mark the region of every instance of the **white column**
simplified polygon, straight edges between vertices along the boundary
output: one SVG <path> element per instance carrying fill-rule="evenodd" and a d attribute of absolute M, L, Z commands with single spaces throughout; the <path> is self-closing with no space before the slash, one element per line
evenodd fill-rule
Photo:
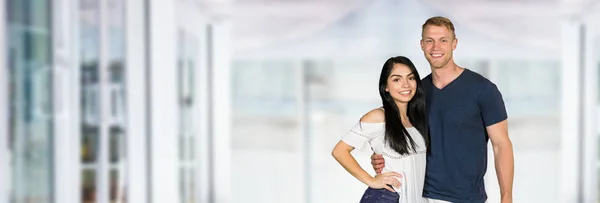
<path fill-rule="evenodd" d="M 107 0 L 98 0 L 99 20 L 99 53 L 98 65 L 99 77 L 98 85 L 100 94 L 99 111 L 100 112 L 98 142 L 98 155 L 97 161 L 98 165 L 96 169 L 96 201 L 99 203 L 109 203 L 109 188 L 110 182 L 109 163 L 109 144 L 111 112 L 110 89 L 109 53 L 109 39 L 110 39 L 108 31 L 109 21 L 109 12 Z"/>
<path fill-rule="evenodd" d="M 592 15 L 591 18 L 587 18 L 585 22 L 586 29 L 584 33 L 584 52 L 583 56 L 584 70 L 584 104 L 583 111 L 584 117 L 583 142 L 583 162 L 582 166 L 583 178 L 583 189 L 582 193 L 583 202 L 598 202 L 598 168 L 597 164 L 598 160 L 598 139 L 600 132 L 597 131 L 596 125 L 598 121 L 598 115 L 596 111 L 598 104 L 598 60 L 596 51 L 599 51 L 595 45 L 598 34 L 596 29 L 598 28 L 596 21 L 600 15 Z"/>
<path fill-rule="evenodd" d="M 197 71 L 195 72 L 196 78 L 195 98 L 197 102 L 194 115 L 195 120 L 197 124 L 197 137 L 195 145 L 196 149 L 196 179 L 197 187 L 195 193 L 198 194 L 196 203 L 210 202 L 210 196 L 211 184 L 208 180 L 211 178 L 210 155 L 210 126 L 211 119 L 208 113 L 212 108 L 209 107 L 211 98 L 209 96 L 210 80 L 211 76 L 209 75 L 210 71 L 207 69 L 211 66 L 206 62 L 209 61 L 208 32 L 208 25 L 204 24 L 198 28 L 199 44 L 199 62 Z"/>
<path fill-rule="evenodd" d="M 579 202 L 581 193 L 580 174 L 581 165 L 580 154 L 581 140 L 583 136 L 584 132 L 585 119 L 582 113 L 584 101 L 582 99 L 584 92 L 583 88 L 585 83 L 580 81 L 585 79 L 583 74 L 584 68 L 584 64 L 582 60 L 583 48 L 582 50 L 583 41 L 584 25 L 580 20 L 570 19 L 565 19 L 562 24 L 562 72 L 561 119 L 561 138 L 560 167 L 559 196 L 559 201 L 563 203 Z"/>
<path fill-rule="evenodd" d="M 598 153 L 598 146 L 597 141 L 600 134 L 600 111 L 598 97 L 597 93 L 599 88 L 598 83 L 598 62 L 600 49 L 595 46 L 600 38 L 600 26 L 598 26 L 596 22 L 600 17 L 600 2 L 596 2 L 594 6 L 588 10 L 590 12 L 585 15 L 585 23 L 588 28 L 587 41 L 586 67 L 588 72 L 586 74 L 588 89 L 587 94 L 589 94 L 588 99 L 586 102 L 586 112 L 590 120 L 585 124 L 590 128 L 585 132 L 588 134 L 586 144 L 585 159 L 586 161 L 584 175 L 585 173 L 584 192 L 584 202 L 598 202 L 600 198 L 598 191 L 599 185 L 597 172 L 600 168 Z"/>
<path fill-rule="evenodd" d="M 145 24 L 145 0 L 127 0 L 125 4 L 125 38 L 126 62 L 125 66 L 126 102 L 127 130 L 126 151 L 126 182 L 125 195 L 128 202 L 149 202 L 148 195 L 149 195 L 148 166 L 147 156 L 148 150 L 147 143 L 148 113 L 147 99 L 148 101 L 147 74 L 146 53 L 148 53 L 148 46 L 146 42 L 148 35 Z"/>
<path fill-rule="evenodd" d="M 8 172 L 10 169 L 8 158 L 9 158 L 8 142 L 8 111 L 9 107 L 8 88 L 8 62 L 6 59 L 7 54 L 6 51 L 7 43 L 5 42 L 7 30 L 6 5 L 6 1 L 0 1 L 0 17 L 0 48 L 3 48 L 0 51 L 0 170 L 0 194 L 0 203 L 8 203 L 9 199 L 9 186 L 11 183 Z"/>
<path fill-rule="evenodd" d="M 79 91 L 80 87 L 78 53 L 77 45 L 79 36 L 77 31 L 78 19 L 78 1 L 60 0 L 52 1 L 52 35 L 53 39 L 52 54 L 53 60 L 52 75 L 53 89 L 52 87 L 53 115 L 53 146 L 54 154 L 53 158 L 54 174 L 53 182 L 54 202 L 75 203 L 80 201 L 80 194 L 72 191 L 80 191 L 81 187 L 80 182 L 80 140 L 79 133 L 80 129 L 79 120 Z"/>
<path fill-rule="evenodd" d="M 302 161 L 302 182 L 295 183 L 302 186 L 302 191 L 297 192 L 302 194 L 303 199 L 298 202 L 311 202 L 311 182 L 312 182 L 310 174 L 311 170 L 311 154 L 310 146 L 311 148 L 310 119 L 310 109 L 308 109 L 309 95 L 310 95 L 308 82 L 306 62 L 304 61 L 299 61 L 296 65 L 294 75 L 295 73 L 296 87 L 296 101 L 298 116 L 299 135 L 297 136 L 296 142 L 300 144 L 303 158 Z"/>
<path fill-rule="evenodd" d="M 148 90 L 149 113 L 150 121 L 148 126 L 150 137 L 150 173 L 150 177 L 151 193 L 149 202 L 157 203 L 170 202 L 180 202 L 179 194 L 178 173 L 178 149 L 177 138 L 178 120 L 177 113 L 178 107 L 177 102 L 178 96 L 177 92 L 176 71 L 176 30 L 175 9 L 176 1 L 152 0 L 148 0 L 149 8 L 149 49 L 150 53 L 148 58 L 149 64 Z"/>
<path fill-rule="evenodd" d="M 560 190 L 560 202 L 596 202 L 598 198 L 597 165 L 597 145 L 598 133 L 595 126 L 597 118 L 595 110 L 598 103 L 597 97 L 598 83 L 596 60 L 594 54 L 593 37 L 591 29 L 592 23 L 586 23 L 581 20 L 565 20 L 562 29 L 563 38 L 562 99 L 561 169 Z"/>
<path fill-rule="evenodd" d="M 212 150 L 211 154 L 212 166 L 211 172 L 212 176 L 212 202 L 226 203 L 231 202 L 231 188 L 230 184 L 231 170 L 231 100 L 230 96 L 231 88 L 231 43 L 231 26 L 230 19 L 216 19 L 211 23 L 209 39 L 211 44 L 209 54 L 212 62 L 210 66 L 211 86 L 211 105 L 212 109 L 211 116 L 212 124 L 211 129 L 211 138 Z"/>
<path fill-rule="evenodd" d="M 70 15 L 66 17 L 71 22 L 69 26 L 69 34 L 66 35 L 71 37 L 65 40 L 69 41 L 68 46 L 70 47 L 69 58 L 70 75 L 68 75 L 68 80 L 71 88 L 68 96 L 67 96 L 69 103 L 65 104 L 68 110 L 69 120 L 70 134 L 69 139 L 71 139 L 70 152 L 71 156 L 69 160 L 71 172 L 70 184 L 67 188 L 74 188 L 75 191 L 80 191 L 82 187 L 81 175 L 82 170 L 81 153 L 81 112 L 82 108 L 81 99 L 82 98 L 81 93 L 82 86 L 81 82 L 80 51 L 80 6 L 79 1 L 65 1 L 68 6 Z M 69 203 L 80 203 L 82 198 L 80 194 L 74 194 L 71 190 L 68 195 L 70 195 L 66 202 Z"/>

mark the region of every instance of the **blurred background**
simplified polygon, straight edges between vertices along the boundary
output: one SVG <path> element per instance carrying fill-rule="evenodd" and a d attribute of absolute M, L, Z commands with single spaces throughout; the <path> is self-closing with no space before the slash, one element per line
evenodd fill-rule
<path fill-rule="evenodd" d="M 0 0 L 0 163 L 0 203 L 151 203 L 335 203 L 358 202 L 366 187 L 343 169 L 331 156 L 331 149 L 363 114 L 381 105 L 377 90 L 379 72 L 385 60 L 391 56 L 404 55 L 412 59 L 423 78 L 431 72 L 419 46 L 421 26 L 427 18 L 438 15 L 448 17 L 454 22 L 459 43 L 454 55 L 458 64 L 482 74 L 496 84 L 502 93 L 509 115 L 509 134 L 513 142 L 515 157 L 514 202 L 535 203 L 599 203 L 600 141 L 599 75 L 600 61 L 600 3 L 596 0 L 518 0 L 504 1 L 482 0 L 9 0 Z M 490 203 L 499 202 L 499 191 L 490 147 L 486 185 Z M 368 151 L 355 151 L 354 156 L 368 172 L 372 173 Z"/>

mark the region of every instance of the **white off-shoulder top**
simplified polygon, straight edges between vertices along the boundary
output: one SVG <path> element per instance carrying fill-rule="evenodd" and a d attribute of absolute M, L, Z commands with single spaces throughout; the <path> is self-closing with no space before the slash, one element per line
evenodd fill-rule
<path fill-rule="evenodd" d="M 415 142 L 416 146 L 416 153 L 411 150 L 409 154 L 401 155 L 389 147 L 384 141 L 385 123 L 370 123 L 358 122 L 349 132 L 342 136 L 342 141 L 356 149 L 363 151 L 370 148 L 373 152 L 384 155 L 385 165 L 383 172 L 396 172 L 404 175 L 400 180 L 401 184 L 400 188 L 394 188 L 400 196 L 400 203 L 409 203 L 422 202 L 422 194 L 424 182 L 426 165 L 426 145 L 424 139 L 416 128 L 412 127 L 406 128 L 409 134 Z"/>

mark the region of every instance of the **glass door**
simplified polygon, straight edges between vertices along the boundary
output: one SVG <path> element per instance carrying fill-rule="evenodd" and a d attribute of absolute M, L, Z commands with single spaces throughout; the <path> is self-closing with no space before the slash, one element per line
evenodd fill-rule
<path fill-rule="evenodd" d="M 125 198 L 125 172 L 126 162 L 124 154 L 126 129 L 125 120 L 125 97 L 124 66 L 125 62 L 124 45 L 124 2 L 115 0 L 80 0 L 79 4 L 80 44 L 80 69 L 81 101 L 80 105 L 81 115 L 80 131 L 81 139 L 80 147 L 81 151 L 81 203 L 93 202 L 105 203 L 110 202 L 123 202 Z"/>
<path fill-rule="evenodd" d="M 8 196 L 9 202 L 31 202 L 35 203 L 42 202 L 52 202 L 53 196 L 53 141 L 53 102 L 52 51 L 51 21 L 52 17 L 50 9 L 52 4 L 51 0 L 7 0 L 6 4 L 7 20 L 7 39 L 4 53 L 7 60 L 7 65 L 1 67 L 7 69 L 8 83 L 7 91 L 8 101 L 8 175 L 11 179 L 8 184 Z"/>

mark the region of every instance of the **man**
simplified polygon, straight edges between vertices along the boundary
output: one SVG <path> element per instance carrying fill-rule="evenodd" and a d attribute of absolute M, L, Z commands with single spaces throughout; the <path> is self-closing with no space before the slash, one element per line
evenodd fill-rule
<path fill-rule="evenodd" d="M 425 202 L 435 203 L 448 202 L 486 202 L 487 198 L 484 185 L 484 175 L 487 169 L 487 143 L 489 138 L 493 146 L 495 166 L 500 188 L 502 203 L 512 203 L 512 190 L 514 167 L 512 144 L 508 136 L 507 115 L 502 97 L 495 84 L 475 72 L 458 66 L 453 59 L 453 52 L 458 44 L 453 23 L 445 17 L 432 17 L 423 24 L 422 31 L 421 48 L 430 65 L 432 73 L 423 79 L 423 86 L 427 95 L 427 111 L 430 130 L 430 137 L 431 143 L 429 147 L 423 195 Z M 373 154 L 371 163 L 378 174 L 385 164 L 381 155 Z"/>

